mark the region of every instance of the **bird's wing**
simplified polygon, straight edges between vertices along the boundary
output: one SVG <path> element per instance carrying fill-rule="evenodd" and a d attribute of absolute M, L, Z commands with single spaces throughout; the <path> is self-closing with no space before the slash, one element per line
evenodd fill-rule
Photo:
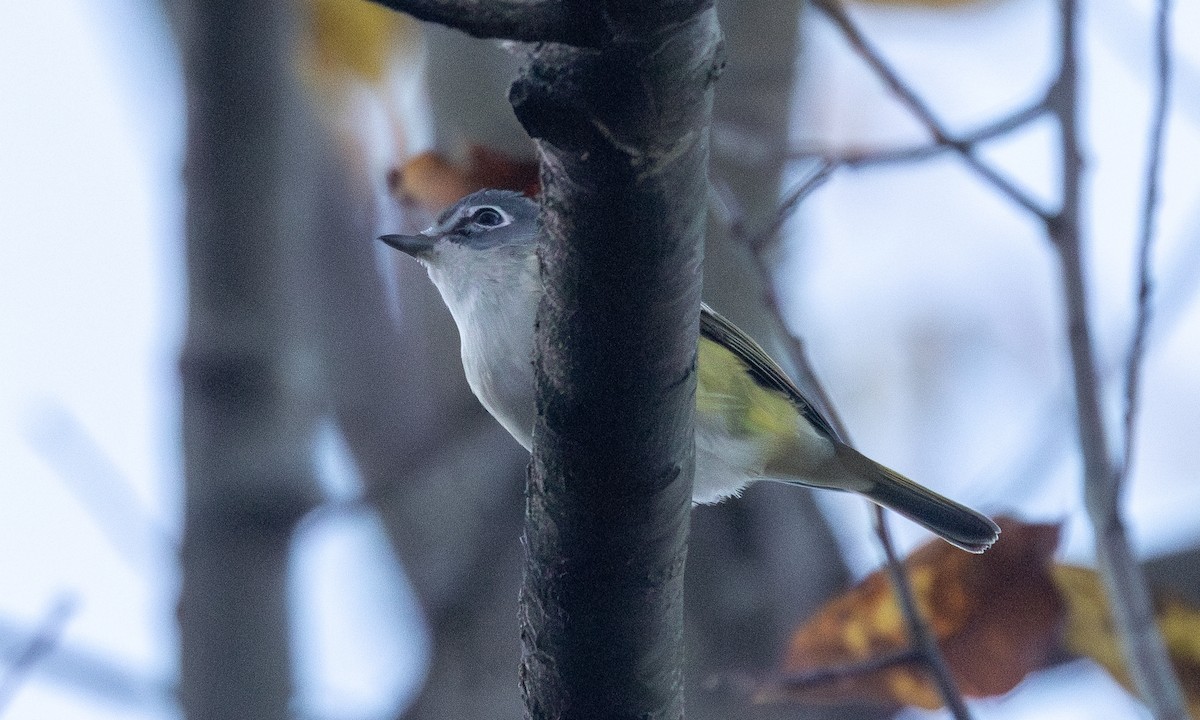
<path fill-rule="evenodd" d="M 705 304 L 701 304 L 700 335 L 729 350 L 746 365 L 752 378 L 760 385 L 770 390 L 784 393 L 806 420 L 831 439 L 841 440 L 828 421 L 804 395 L 783 370 L 758 343 L 727 319 Z"/>

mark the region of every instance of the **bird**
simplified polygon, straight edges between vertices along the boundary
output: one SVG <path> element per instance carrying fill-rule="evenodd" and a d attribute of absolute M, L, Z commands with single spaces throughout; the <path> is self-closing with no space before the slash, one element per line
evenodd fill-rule
<path fill-rule="evenodd" d="M 696 391 L 694 504 L 711 504 L 739 495 L 750 484 L 759 480 L 856 493 L 913 521 L 957 547 L 972 553 L 984 552 L 998 538 L 999 528 L 987 516 L 945 497 L 866 457 L 842 440 L 826 418 L 757 342 L 703 302 L 700 309 Z M 487 189 L 472 193 L 444 211 L 429 228 L 418 234 L 384 234 L 379 240 L 421 262 L 452 315 L 459 332 L 462 364 L 469 386 L 487 411 L 527 450 L 532 451 L 532 434 L 536 415 L 533 359 L 535 315 L 543 289 L 536 249 L 541 228 L 539 205 L 529 197 L 513 191 Z"/>

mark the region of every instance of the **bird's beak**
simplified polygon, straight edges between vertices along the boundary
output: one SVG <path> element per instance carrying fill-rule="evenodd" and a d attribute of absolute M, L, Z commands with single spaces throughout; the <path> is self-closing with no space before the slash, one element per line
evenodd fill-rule
<path fill-rule="evenodd" d="M 391 234 L 382 236 L 379 239 L 386 244 L 411 256 L 418 258 L 425 256 L 433 247 L 439 238 L 438 236 L 422 234 L 411 235 Z"/>

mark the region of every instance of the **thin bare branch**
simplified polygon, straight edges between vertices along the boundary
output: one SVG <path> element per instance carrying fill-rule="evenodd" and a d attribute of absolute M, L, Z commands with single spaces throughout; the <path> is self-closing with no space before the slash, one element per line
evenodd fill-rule
<path fill-rule="evenodd" d="M 906 147 L 887 149 L 835 151 L 826 151 L 815 149 L 800 150 L 791 154 L 793 158 L 803 160 L 818 158 L 833 162 L 850 169 L 919 162 L 956 150 L 955 145 L 935 140 L 930 143 L 917 144 Z M 1047 112 L 1045 96 L 962 136 L 958 142 L 972 151 L 977 145 L 1006 135 L 1032 122 Z"/>
<path fill-rule="evenodd" d="M 1151 319 L 1151 298 L 1153 281 L 1150 266 L 1155 223 L 1155 216 L 1159 195 L 1158 183 L 1161 165 L 1169 96 L 1171 69 L 1170 44 L 1170 0 L 1158 0 L 1155 29 L 1157 76 L 1155 104 L 1151 124 L 1138 251 L 1138 280 L 1137 313 L 1130 351 L 1126 366 L 1125 388 L 1126 404 L 1124 423 L 1123 461 L 1120 472 L 1115 481 L 1119 486 L 1128 478 L 1132 464 L 1135 422 L 1139 403 L 1139 383 L 1146 347 L 1146 342 Z"/>
<path fill-rule="evenodd" d="M 875 531 L 885 555 L 888 574 L 906 622 L 913 651 L 926 666 L 936 685 L 946 707 L 956 720 L 968 720 L 971 716 L 933 633 L 917 605 L 911 584 L 896 550 L 889 528 L 885 508 L 872 504 Z M 788 347 L 791 361 L 808 388 L 816 392 L 818 400 L 824 407 L 827 419 L 843 441 L 849 442 L 848 431 L 808 361 L 804 343 L 793 333 Z"/>
<path fill-rule="evenodd" d="M 737 502 L 720 504 L 692 514 L 685 582 L 686 710 L 687 720 L 721 720 L 746 714 L 746 700 L 755 694 L 759 678 L 773 675 L 778 662 L 777 641 L 791 630 L 797 616 L 807 614 L 845 587 L 849 576 L 826 519 L 819 512 L 816 495 L 777 485 L 761 487 Z M 757 272 L 756 260 L 742 237 L 731 234 L 729 220 L 740 219 L 744 227 L 761 228 L 777 215 L 779 199 L 795 186 L 793 180 L 784 181 L 792 162 L 788 157 L 792 108 L 803 99 L 793 97 L 798 67 L 779 58 L 798 56 L 805 0 L 723 0 L 717 4 L 726 49 L 733 61 L 725 67 L 714 96 L 710 177 L 731 213 L 721 215 L 721 202 L 712 203 L 704 253 L 704 298 L 766 348 L 781 355 L 787 334 L 766 299 L 767 279 Z M 799 713 L 792 706 L 756 707 L 755 720 L 789 720 L 846 717 L 839 713 Z M 754 576 L 756 603 L 742 602 L 747 576 Z M 856 713 L 857 720 L 882 719 L 887 713 Z M 807 170 L 821 159 L 800 165 Z"/>
<path fill-rule="evenodd" d="M 784 684 L 792 687 L 805 687 L 849 679 L 912 662 L 921 662 L 923 659 L 917 649 L 910 647 L 857 662 L 818 668 L 807 672 L 786 674 L 780 681 Z"/>
<path fill-rule="evenodd" d="M 967 166 L 1007 198 L 1041 220 L 1047 221 L 1053 217 L 1053 213 L 1045 208 L 1036 200 L 1009 180 L 991 165 L 976 155 L 971 147 L 950 132 L 927 104 L 899 75 L 867 39 L 837 0 L 814 0 L 814 6 L 823 12 L 838 28 L 853 48 L 875 72 L 888 88 L 928 130 L 936 144 L 949 147 L 959 154 Z"/>
<path fill-rule="evenodd" d="M 94 652 L 60 642 L 37 664 L 38 680 L 111 704 L 143 712 L 157 712 L 174 715 L 177 701 L 177 688 L 168 679 L 137 674 L 117 661 Z M 38 634 L 37 630 L 0 614 L 0 663 L 14 665 L 29 647 L 30 639 Z"/>
<path fill-rule="evenodd" d="M 874 523 L 877 536 L 885 552 L 887 570 L 907 624 L 911 642 L 926 664 L 946 708 L 956 720 L 969 720 L 971 716 L 958 686 L 930 627 L 917 606 L 913 590 L 900 559 L 895 549 L 888 525 L 886 511 L 882 506 L 874 505 Z"/>
<path fill-rule="evenodd" d="M 838 166 L 836 161 L 824 160 L 811 175 L 802 181 L 791 191 L 780 205 L 771 222 L 753 235 L 745 236 L 742 222 L 735 220 L 731 226 L 731 232 L 743 234 L 744 241 L 754 255 L 761 255 L 802 201 L 829 179 Z M 764 275 L 769 284 L 769 275 Z"/>
<path fill-rule="evenodd" d="M 1059 73 L 1049 89 L 1044 105 L 1059 123 L 1062 163 L 1062 201 L 1058 213 L 1048 211 L 974 154 L 972 145 L 952 136 L 925 102 L 896 73 L 857 28 L 836 0 L 816 0 L 816 5 L 832 20 L 859 54 L 934 137 L 933 147 L 908 149 L 881 158 L 877 162 L 904 162 L 920 159 L 944 148 L 954 149 L 972 169 L 1006 197 L 1044 221 L 1049 239 L 1060 254 L 1075 388 L 1080 443 L 1085 467 L 1087 506 L 1096 530 L 1098 563 L 1107 586 L 1129 664 L 1143 698 L 1158 719 L 1180 720 L 1187 716 L 1183 698 L 1156 627 L 1147 586 L 1131 550 L 1119 510 L 1121 484 L 1128 467 L 1137 397 L 1136 388 L 1148 323 L 1150 283 L 1148 265 L 1166 101 L 1166 84 L 1169 76 L 1167 2 L 1160 0 L 1156 30 L 1159 71 L 1159 93 L 1153 123 L 1140 255 L 1138 317 L 1127 373 L 1126 449 L 1124 466 L 1115 465 L 1100 406 L 1100 377 L 1092 343 L 1082 260 L 1080 216 L 1083 163 L 1077 115 L 1076 1 L 1061 0 L 1062 53 Z M 881 539 L 887 537 L 883 513 L 876 513 Z M 894 578 L 904 579 L 889 562 Z"/>
<path fill-rule="evenodd" d="M 1062 161 L 1062 208 L 1058 216 L 1047 222 L 1048 236 L 1060 256 L 1069 345 L 1071 351 L 1080 442 L 1085 474 L 1085 503 L 1094 529 L 1098 568 L 1106 588 L 1129 668 L 1143 701 L 1158 720 L 1183 720 L 1189 716 L 1183 695 L 1155 622 L 1148 585 L 1133 553 L 1121 515 L 1121 468 L 1115 464 L 1101 408 L 1101 381 L 1092 341 L 1083 266 L 1080 220 L 1083 162 L 1077 113 L 1079 109 L 1076 27 L 1078 16 L 1076 0 L 1060 0 L 1061 57 L 1059 74 L 1052 86 L 1048 104 L 1059 123 Z"/>
<path fill-rule="evenodd" d="M 0 680 L 0 716 L 5 711 L 35 666 L 57 646 L 67 623 L 74 614 L 78 605 L 78 599 L 72 594 L 64 594 L 57 598 L 22 651 L 17 654 L 9 664 L 8 670 Z"/>
<path fill-rule="evenodd" d="M 578 46 L 593 47 L 599 42 L 597 18 L 590 13 L 588 3 L 574 3 L 561 0 L 373 0 L 381 5 L 410 15 L 418 19 L 444 25 L 467 33 L 475 37 L 530 42 L 555 42 Z"/>

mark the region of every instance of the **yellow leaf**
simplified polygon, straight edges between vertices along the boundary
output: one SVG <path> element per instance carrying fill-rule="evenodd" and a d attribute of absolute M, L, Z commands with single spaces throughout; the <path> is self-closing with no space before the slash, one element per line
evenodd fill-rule
<path fill-rule="evenodd" d="M 1094 570 L 1060 564 L 1053 569 L 1053 578 L 1068 607 L 1068 619 L 1063 641 L 1064 649 L 1074 655 L 1088 657 L 1106 669 L 1112 677 L 1132 694 L 1138 693 L 1127 669 L 1119 638 L 1111 619 L 1110 605 L 1102 581 Z M 1192 717 L 1200 719 L 1200 610 L 1166 593 L 1157 593 L 1155 604 L 1157 621 L 1173 665 L 1183 687 Z"/>
<path fill-rule="evenodd" d="M 412 22 L 407 16 L 366 0 L 311 0 L 311 54 L 318 73 L 342 71 L 352 73 L 373 84 L 381 83 L 397 50 L 415 44 L 416 32 Z"/>

